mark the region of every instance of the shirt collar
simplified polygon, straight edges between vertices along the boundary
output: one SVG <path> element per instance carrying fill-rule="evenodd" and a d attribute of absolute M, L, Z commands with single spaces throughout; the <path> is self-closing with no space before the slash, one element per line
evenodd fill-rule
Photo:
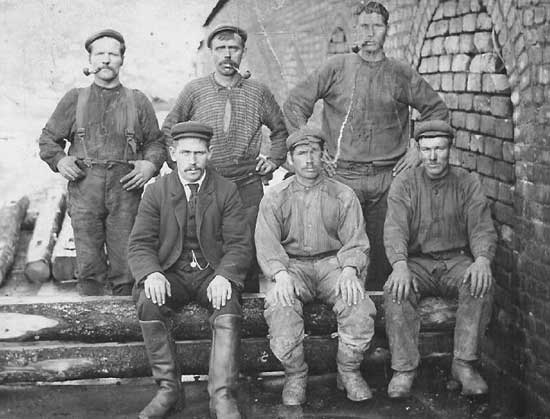
<path fill-rule="evenodd" d="M 321 174 L 315 183 L 312 185 L 307 186 L 300 183 L 295 174 L 294 177 L 294 189 L 297 190 L 309 190 L 315 188 L 320 187 L 320 185 L 324 184 L 325 178 L 324 174 Z"/>
<path fill-rule="evenodd" d="M 218 91 L 223 90 L 229 88 L 226 86 L 224 86 L 218 83 L 215 78 L 213 73 L 211 73 L 209 77 L 210 80 L 212 84 Z M 240 74 L 237 74 L 236 77 L 237 77 L 235 82 L 232 88 L 241 87 L 242 87 L 243 81 L 244 80 Z"/>
<path fill-rule="evenodd" d="M 199 185 L 198 190 L 200 190 L 203 182 L 205 178 L 206 174 L 206 169 L 203 173 L 203 174 L 200 179 L 195 182 L 190 182 L 182 178 L 179 172 L 178 173 L 178 177 L 181 183 L 185 190 L 188 191 L 185 188 L 190 183 L 195 183 Z"/>

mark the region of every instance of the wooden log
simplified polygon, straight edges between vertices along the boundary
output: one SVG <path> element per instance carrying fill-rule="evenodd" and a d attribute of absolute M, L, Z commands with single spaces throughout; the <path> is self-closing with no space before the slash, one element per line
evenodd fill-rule
<path fill-rule="evenodd" d="M 8 272 L 14 262 L 16 247 L 19 239 L 22 220 L 24 219 L 29 203 L 28 197 L 23 197 L 17 201 L 10 201 L 0 208 L 0 286 L 5 282 Z"/>
<path fill-rule="evenodd" d="M 93 344 L 70 342 L 44 342 L 39 344 L 35 343 L 0 343 L 0 384 L 19 382 L 56 381 L 113 377 L 134 377 L 151 375 L 144 346 L 142 342 L 124 343 L 103 343 Z M 269 371 L 279 371 L 283 368 L 271 352 L 267 338 L 246 338 L 241 341 L 241 371 L 248 374 Z M 311 374 L 335 371 L 335 357 L 337 346 L 337 339 L 326 337 L 306 337 L 304 345 Z M 182 373 L 191 375 L 207 373 L 210 349 L 210 340 L 199 340 L 195 341 L 177 341 L 178 358 Z M 452 335 L 444 332 L 423 334 L 420 344 L 420 352 L 423 359 L 448 359 L 452 350 Z M 362 368 L 369 370 L 387 364 L 389 353 L 379 350 L 380 338 L 375 337 L 370 350 L 366 353 Z"/>
<path fill-rule="evenodd" d="M 48 193 L 44 202 L 40 205 L 39 214 L 34 227 L 32 239 L 30 241 L 27 253 L 27 262 L 25 268 L 25 276 L 32 282 L 38 283 L 48 281 L 51 275 L 51 261 L 52 251 L 57 238 L 65 211 L 65 201 L 66 193 L 64 189 L 56 187 Z"/>
<path fill-rule="evenodd" d="M 141 340 L 141 333 L 133 302 L 130 297 L 83 297 L 73 296 L 63 299 L 55 296 L 51 297 L 44 296 L 39 298 L 0 298 L 0 341 L 25 341 L 48 340 L 93 342 L 128 342 Z M 208 320 L 209 315 L 206 309 L 195 304 L 189 304 L 173 316 L 173 334 L 177 340 L 209 339 L 211 331 Z M 450 331 L 453 327 L 456 304 L 435 298 L 424 299 L 420 304 L 423 331 Z M 242 337 L 265 337 L 268 331 L 263 315 L 264 301 L 262 294 L 245 294 L 242 300 L 243 316 Z M 337 330 L 335 315 L 327 306 L 319 303 L 312 303 L 304 307 L 305 332 L 310 335 L 329 335 Z M 378 310 L 375 326 L 378 334 L 384 335 L 383 297 L 381 292 L 369 292 Z"/>
<path fill-rule="evenodd" d="M 55 279 L 60 282 L 72 280 L 74 277 L 76 266 L 76 254 L 73 231 L 70 216 L 66 213 L 52 256 L 52 274 Z"/>

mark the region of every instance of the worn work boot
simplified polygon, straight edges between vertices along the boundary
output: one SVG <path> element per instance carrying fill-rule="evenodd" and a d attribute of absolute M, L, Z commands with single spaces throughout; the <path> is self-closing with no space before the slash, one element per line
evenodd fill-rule
<path fill-rule="evenodd" d="M 217 316 L 213 323 L 212 332 L 212 344 L 209 369 L 208 391 L 210 396 L 210 414 L 213 419 L 239 419 L 241 418 L 236 397 L 237 392 L 239 369 L 239 359 L 241 316 L 233 314 L 225 314 Z"/>
<path fill-rule="evenodd" d="M 488 387 L 485 381 L 474 368 L 470 362 L 464 361 L 457 358 L 453 359 L 451 371 L 453 378 L 462 384 L 462 390 L 461 394 L 469 396 L 486 394 L 488 391 Z"/>
<path fill-rule="evenodd" d="M 283 360 L 281 361 L 285 370 L 285 380 L 282 392 L 282 404 L 288 406 L 298 406 L 306 402 L 306 392 L 308 372 L 308 366 L 305 359 L 303 343 L 299 343 L 296 347 L 291 350 Z"/>
<path fill-rule="evenodd" d="M 356 402 L 368 400 L 373 397 L 372 393 L 368 385 L 361 375 L 360 369 L 360 365 L 363 359 L 363 352 L 354 350 L 348 345 L 339 342 L 337 356 L 337 389 L 345 391 L 348 399 Z"/>
<path fill-rule="evenodd" d="M 409 397 L 414 379 L 416 375 L 416 370 L 412 370 L 410 371 L 394 371 L 393 376 L 388 386 L 387 390 L 389 398 L 402 398 Z"/>
<path fill-rule="evenodd" d="M 156 320 L 153 321 L 140 321 L 140 324 L 149 360 L 152 370 L 153 377 L 159 386 L 157 393 L 151 401 L 139 414 L 139 419 L 151 419 L 163 418 L 173 409 L 183 408 L 184 400 L 176 358 L 175 345 L 164 322 Z"/>

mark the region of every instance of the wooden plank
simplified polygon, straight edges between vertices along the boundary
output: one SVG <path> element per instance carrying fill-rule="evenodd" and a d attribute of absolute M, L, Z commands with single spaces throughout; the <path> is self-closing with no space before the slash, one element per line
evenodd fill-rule
<path fill-rule="evenodd" d="M 76 255 L 73 231 L 70 216 L 66 213 L 52 256 L 52 275 L 59 282 L 72 280 L 75 276 L 76 262 Z"/>
<path fill-rule="evenodd" d="M 19 239 L 22 220 L 24 219 L 29 203 L 29 199 L 25 196 L 16 201 L 11 201 L 7 203 L 0 208 L 0 286 L 4 283 L 8 273 L 14 261 L 17 244 Z"/>
<path fill-rule="evenodd" d="M 127 343 L 101 343 L 97 344 L 57 342 L 43 342 L 39 343 L 0 343 L 0 384 L 19 382 L 57 381 L 111 377 L 134 377 L 151 375 L 143 343 L 139 342 Z M 241 341 L 241 371 L 248 374 L 269 371 L 278 371 L 283 369 L 270 350 L 267 338 L 248 338 Z M 312 374 L 335 371 L 335 357 L 337 346 L 337 339 L 325 337 L 306 337 L 305 342 L 306 357 Z M 197 340 L 195 341 L 177 341 L 178 358 L 183 374 L 207 374 L 210 349 L 210 340 Z M 420 345 L 420 351 L 423 358 L 448 359 L 452 350 L 452 334 L 448 332 L 423 333 Z M 385 340 L 376 336 L 370 349 L 367 353 L 362 368 L 369 370 L 387 363 L 390 354 L 384 348 Z"/>
<path fill-rule="evenodd" d="M 74 297 L 62 298 L 43 296 L 38 298 L 0 298 L 0 341 L 25 341 L 48 340 L 96 342 L 128 342 L 141 340 L 141 332 L 131 297 Z M 195 304 L 189 304 L 173 316 L 173 332 L 176 339 L 184 340 L 203 339 L 210 337 L 209 313 L 206 309 Z M 453 326 L 456 306 L 441 299 L 430 298 L 423 301 L 420 305 L 422 320 L 423 331 L 451 330 Z M 264 300 L 262 294 L 249 294 L 242 297 L 243 316 L 242 337 L 263 337 L 267 335 L 267 327 L 263 315 Z M 313 335 L 327 335 L 336 331 L 336 321 L 334 313 L 325 305 L 318 303 L 305 305 L 304 316 L 306 333 Z M 384 315 L 381 292 L 369 292 L 378 310 L 376 321 L 377 333 L 384 334 Z"/>
<path fill-rule="evenodd" d="M 27 253 L 27 262 L 25 268 L 25 276 L 32 282 L 44 282 L 50 279 L 51 273 L 51 261 L 52 251 L 56 241 L 61 225 L 65 211 L 66 191 L 61 188 L 55 188 L 48 192 L 46 199 L 39 207 L 39 214 L 34 227 L 33 234 Z"/>

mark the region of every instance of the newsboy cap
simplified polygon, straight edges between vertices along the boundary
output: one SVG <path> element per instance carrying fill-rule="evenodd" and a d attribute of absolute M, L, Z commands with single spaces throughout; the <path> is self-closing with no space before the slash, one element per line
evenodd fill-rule
<path fill-rule="evenodd" d="M 207 41 L 207 47 L 209 48 L 211 47 L 211 43 L 214 37 L 218 34 L 222 32 L 227 31 L 233 32 L 237 34 L 241 37 L 243 46 L 246 44 L 247 38 L 247 32 L 243 29 L 233 25 L 227 24 L 216 26 L 213 30 L 208 36 Z"/>
<path fill-rule="evenodd" d="M 85 47 L 86 51 L 91 52 L 91 44 L 98 39 L 105 37 L 109 37 L 114 39 L 120 42 L 123 46 L 122 51 L 121 51 L 123 55 L 125 48 L 125 41 L 121 33 L 115 30 L 111 29 L 105 29 L 93 34 L 86 39 L 85 43 Z"/>
<path fill-rule="evenodd" d="M 427 120 L 429 121 L 417 122 L 415 125 L 414 139 L 418 141 L 421 137 L 430 137 L 443 136 L 447 137 L 451 139 L 454 138 L 454 131 L 450 124 L 443 120 Z"/>
<path fill-rule="evenodd" d="M 213 129 L 209 126 L 199 122 L 195 121 L 188 121 L 175 124 L 172 128 L 171 131 L 172 140 L 174 141 L 186 138 L 192 138 L 201 139 L 209 142 L 213 135 Z"/>
<path fill-rule="evenodd" d="M 326 141 L 326 137 L 322 130 L 307 127 L 303 127 L 288 136 L 286 141 L 287 149 L 290 150 L 301 144 L 316 143 L 324 144 Z"/>

